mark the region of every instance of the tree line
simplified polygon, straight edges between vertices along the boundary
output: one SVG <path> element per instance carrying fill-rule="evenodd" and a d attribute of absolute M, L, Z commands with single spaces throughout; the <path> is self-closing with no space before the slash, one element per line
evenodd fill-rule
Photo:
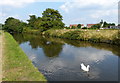
<path fill-rule="evenodd" d="M 54 28 L 52 29 L 61 29 L 63 28 L 70 29 L 70 27 L 65 27 L 65 24 L 62 22 L 63 18 L 61 14 L 60 14 L 58 10 L 50 9 L 52 8 L 47 8 L 44 12 L 43 10 L 42 17 L 38 17 L 35 15 L 29 15 L 29 19 L 27 21 L 28 23 L 22 21 L 18 19 L 11 17 L 7 18 L 4 25 L 0 24 L 0 29 L 2 29 L 8 32 L 18 32 L 16 33 L 28 32 L 36 30 L 40 32 L 46 31 L 46 30 Z M 102 24 L 105 24 L 101 27 L 103 27 L 115 26 L 115 23 L 107 23 L 105 20 L 104 23 L 102 19 L 101 22 L 100 22 L 95 25 L 91 26 L 90 30 L 91 29 L 100 29 Z M 81 27 L 81 23 L 80 25 L 79 23 L 77 27 L 74 26 L 73 25 L 71 29 L 77 29 L 75 28 L 82 29 L 80 28 L 84 29 L 87 29 L 87 27 Z"/>
<path fill-rule="evenodd" d="M 31 17 L 27 20 L 28 22 L 28 23 L 21 21 L 18 19 L 11 17 L 7 18 L 4 25 L 3 24 L 3 28 L 5 31 L 12 32 L 22 33 L 23 32 L 30 29 L 31 30 L 39 30 L 41 32 L 48 30 L 48 29 L 57 28 L 59 29 L 64 28 L 65 24 L 62 22 L 63 18 L 62 20 L 62 15 L 60 14 L 58 10 L 50 9 L 52 8 L 47 8 L 44 12 L 43 10 L 42 17 L 36 17 L 35 15 L 31 15 L 28 17 Z"/>
<path fill-rule="evenodd" d="M 92 27 L 88 29 L 97 29 L 104 28 L 112 26 L 115 26 L 115 23 L 107 23 L 105 20 L 104 23 L 102 19 L 100 22 L 96 24 L 91 26 Z M 75 28 L 80 29 L 87 29 L 89 27 L 83 27 L 81 26 L 83 25 L 79 24 L 76 26 L 72 26 L 71 29 L 77 29 Z M 66 27 L 69 29 L 70 29 L 70 27 Z M 103 25 L 103 26 L 100 25 L 104 24 Z M 120 25 L 120 24 L 118 25 L 119 27 Z"/>

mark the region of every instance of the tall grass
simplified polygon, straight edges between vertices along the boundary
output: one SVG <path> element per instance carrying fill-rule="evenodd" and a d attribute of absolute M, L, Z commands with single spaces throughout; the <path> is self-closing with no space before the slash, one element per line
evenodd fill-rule
<path fill-rule="evenodd" d="M 90 30 L 76 29 L 65 29 L 67 30 L 63 29 L 58 29 L 60 30 L 49 30 L 44 32 L 43 34 L 48 35 L 46 36 L 51 36 L 63 38 L 74 39 L 88 41 L 94 42 L 98 42 L 103 43 L 104 42 L 105 43 L 116 44 L 120 44 L 120 30 Z"/>

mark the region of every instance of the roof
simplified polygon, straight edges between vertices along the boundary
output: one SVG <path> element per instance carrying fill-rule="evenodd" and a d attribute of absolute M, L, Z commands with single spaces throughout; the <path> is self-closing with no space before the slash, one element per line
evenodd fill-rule
<path fill-rule="evenodd" d="M 78 24 L 72 24 L 69 26 L 78 26 Z M 84 26 L 84 24 L 81 24 L 81 26 Z"/>
<path fill-rule="evenodd" d="M 87 26 L 90 26 L 95 25 L 97 24 L 87 24 Z"/>

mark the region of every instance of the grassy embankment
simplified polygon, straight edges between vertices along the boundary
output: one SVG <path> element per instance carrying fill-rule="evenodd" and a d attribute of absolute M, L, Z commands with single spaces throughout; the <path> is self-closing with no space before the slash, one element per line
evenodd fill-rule
<path fill-rule="evenodd" d="M 60 29 L 56 30 L 50 29 L 52 30 L 48 30 L 42 33 L 44 34 L 44 35 L 56 37 L 62 38 L 73 39 L 87 41 L 94 42 L 105 43 L 114 44 L 118 44 L 116 45 L 120 44 L 120 30 L 89 30 L 75 29 Z"/>
<path fill-rule="evenodd" d="M 4 35 L 4 47 L 3 62 L 3 81 L 46 81 L 46 78 L 39 72 L 37 68 L 34 67 L 32 63 L 28 58 L 24 52 L 22 50 L 17 43 L 9 33 L 5 32 Z"/>

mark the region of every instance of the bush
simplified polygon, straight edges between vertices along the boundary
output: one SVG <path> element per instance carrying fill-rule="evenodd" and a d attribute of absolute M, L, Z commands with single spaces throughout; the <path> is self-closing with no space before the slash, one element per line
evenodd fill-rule
<path fill-rule="evenodd" d="M 87 29 L 87 27 L 83 27 L 82 29 Z"/>

